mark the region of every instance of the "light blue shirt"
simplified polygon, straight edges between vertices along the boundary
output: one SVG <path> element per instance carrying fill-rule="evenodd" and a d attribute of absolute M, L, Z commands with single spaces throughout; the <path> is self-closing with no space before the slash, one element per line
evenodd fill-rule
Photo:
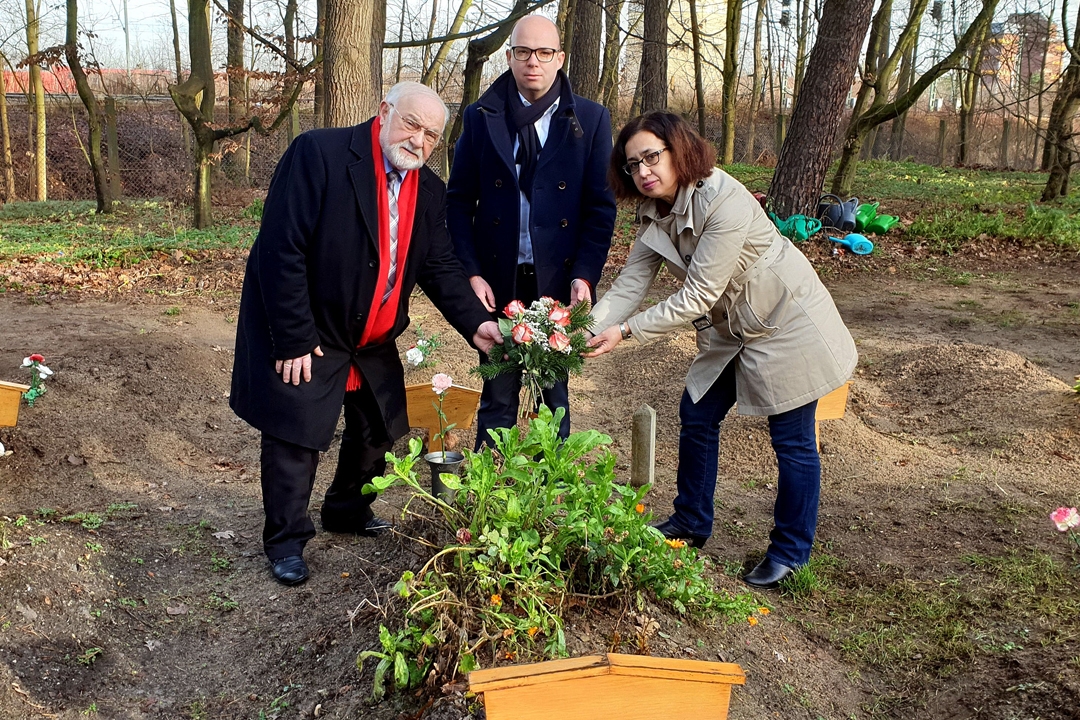
<path fill-rule="evenodd" d="M 531 210 L 530 203 L 522 191 L 520 195 L 518 264 L 534 264 L 533 251 L 530 232 L 530 218 Z M 541 148 L 543 147 L 549 134 L 551 119 L 560 103 L 558 98 L 548 109 L 541 118 L 534 123 Z M 519 138 L 515 135 L 513 150 L 515 158 L 520 144 Z M 525 107 L 532 104 L 518 93 Z M 518 164 L 515 169 L 520 179 L 521 165 Z"/>

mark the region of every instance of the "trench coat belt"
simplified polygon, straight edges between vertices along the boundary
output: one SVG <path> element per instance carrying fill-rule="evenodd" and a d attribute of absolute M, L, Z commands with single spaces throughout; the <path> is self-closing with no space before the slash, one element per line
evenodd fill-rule
<path fill-rule="evenodd" d="M 729 282 L 729 289 L 727 293 L 734 301 L 746 286 L 763 271 L 773 264 L 790 241 L 784 236 L 777 233 L 771 245 L 744 272 Z"/>

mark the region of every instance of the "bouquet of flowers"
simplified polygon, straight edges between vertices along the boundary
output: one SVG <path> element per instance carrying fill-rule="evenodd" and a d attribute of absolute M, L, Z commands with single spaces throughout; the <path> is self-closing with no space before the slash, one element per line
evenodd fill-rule
<path fill-rule="evenodd" d="M 583 302 L 569 308 L 549 297 L 542 297 L 527 307 L 519 300 L 512 300 L 504 310 L 505 318 L 500 318 L 499 326 L 504 338 L 502 353 L 507 359 L 500 358 L 498 348 L 492 349 L 489 360 L 473 370 L 486 381 L 510 372 L 520 372 L 527 400 L 519 406 L 521 416 L 527 415 L 542 397 L 544 389 L 550 388 L 557 382 L 566 380 L 570 373 L 580 374 L 583 364 L 582 353 L 586 351 L 585 331 L 592 326 L 589 303 Z"/>
<path fill-rule="evenodd" d="M 44 381 L 55 373 L 44 364 L 44 356 L 35 353 L 23 359 L 22 368 L 29 368 L 31 376 L 31 386 L 29 390 L 22 394 L 28 406 L 33 407 L 36 400 L 47 391 Z"/>

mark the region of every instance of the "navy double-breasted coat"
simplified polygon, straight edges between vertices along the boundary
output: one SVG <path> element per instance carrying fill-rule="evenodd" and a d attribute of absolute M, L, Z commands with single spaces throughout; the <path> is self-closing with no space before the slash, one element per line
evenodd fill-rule
<path fill-rule="evenodd" d="M 394 340 L 409 325 L 408 298 L 417 284 L 460 334 L 470 341 L 477 328 L 490 317 L 471 289 L 445 230 L 445 184 L 426 167 L 421 169 L 413 231 L 404 268 L 399 270 L 401 300 L 392 332 L 383 343 L 356 348 L 371 312 L 379 272 L 377 182 L 384 182 L 384 168 L 375 169 L 372 150 L 372 121 L 351 127 L 313 130 L 298 136 L 278 163 L 267 195 L 261 227 L 248 259 L 239 312 L 230 404 L 236 414 L 264 433 L 308 448 L 326 450 L 330 445 L 342 406 L 350 364 L 355 363 L 374 392 L 390 436 L 395 439 L 408 432 L 403 369 Z M 295 385 L 284 383 L 274 367 L 276 360 L 295 358 L 310 352 L 320 345 L 325 356 L 312 358 L 312 380 Z"/>
<path fill-rule="evenodd" d="M 612 147 L 610 116 L 604 106 L 572 94 L 567 82 L 551 121 L 548 137 L 538 157 L 531 197 L 530 229 L 538 292 L 568 303 L 572 279 L 583 278 L 596 288 L 609 250 L 616 214 L 615 200 L 606 178 Z M 514 140 L 506 116 L 506 93 L 518 91 L 509 70 L 475 103 L 465 109 L 462 133 L 457 142 L 448 185 L 447 225 L 457 253 L 469 276 L 481 275 L 491 286 L 499 309 L 514 298 L 518 262 L 520 194 L 514 156 Z"/>

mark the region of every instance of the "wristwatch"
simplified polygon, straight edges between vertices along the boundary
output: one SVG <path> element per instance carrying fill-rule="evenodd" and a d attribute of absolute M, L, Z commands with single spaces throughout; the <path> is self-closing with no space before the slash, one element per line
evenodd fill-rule
<path fill-rule="evenodd" d="M 627 322 L 623 322 L 619 324 L 619 329 L 623 340 L 629 340 L 633 335 L 630 327 Z"/>

